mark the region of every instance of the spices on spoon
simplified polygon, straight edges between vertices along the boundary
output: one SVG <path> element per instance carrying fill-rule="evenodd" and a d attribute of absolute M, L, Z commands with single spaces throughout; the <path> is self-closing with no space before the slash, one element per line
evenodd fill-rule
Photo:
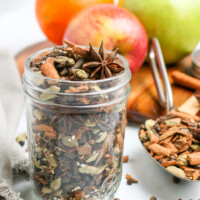
<path fill-rule="evenodd" d="M 156 121 L 152 120 L 147 120 L 140 130 L 139 133 L 139 137 L 141 141 L 145 147 L 149 152 L 153 158 L 157 161 L 164 167 L 172 173 L 180 177 L 196 181 L 196 180 L 200 180 L 200 168 L 196 167 L 200 164 L 200 121 L 197 116 L 190 117 L 192 116 L 176 111 L 171 111 L 172 115 L 165 116 L 159 117 Z M 156 135 L 160 139 L 151 141 L 151 135 L 152 133 Z"/>

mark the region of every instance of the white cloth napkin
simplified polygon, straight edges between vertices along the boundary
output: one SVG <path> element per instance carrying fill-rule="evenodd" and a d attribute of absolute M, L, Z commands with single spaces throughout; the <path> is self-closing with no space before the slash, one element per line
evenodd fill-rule
<path fill-rule="evenodd" d="M 5 49 L 0 50 L 0 196 L 7 200 L 23 200 L 18 196 L 20 195 L 12 190 L 12 183 L 13 179 L 12 174 L 12 168 L 16 167 L 21 169 L 21 163 L 28 164 L 25 152 L 23 150 L 20 145 L 16 142 L 14 137 L 16 130 L 24 105 L 24 97 L 22 89 L 22 85 L 20 77 L 15 61 L 13 57 L 9 51 Z"/>

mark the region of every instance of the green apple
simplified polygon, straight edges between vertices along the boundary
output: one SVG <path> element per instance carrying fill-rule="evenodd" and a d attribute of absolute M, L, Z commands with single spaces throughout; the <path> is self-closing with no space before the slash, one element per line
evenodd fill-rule
<path fill-rule="evenodd" d="M 176 62 L 192 51 L 197 44 L 200 39 L 200 0 L 122 0 L 121 5 L 135 14 L 136 14 L 143 24 L 147 32 L 149 38 L 156 37 L 159 39 L 166 63 L 174 63 Z"/>

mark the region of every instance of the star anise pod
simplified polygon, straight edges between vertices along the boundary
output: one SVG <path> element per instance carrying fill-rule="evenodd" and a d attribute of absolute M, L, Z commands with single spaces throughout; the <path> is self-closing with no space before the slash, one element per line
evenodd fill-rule
<path fill-rule="evenodd" d="M 89 50 L 85 48 L 72 43 L 66 40 L 63 41 L 68 45 L 68 46 L 72 48 L 72 52 L 79 55 L 89 62 L 85 62 L 87 63 L 83 64 L 82 69 L 90 73 L 90 78 L 98 77 L 99 75 L 100 79 L 102 79 L 111 77 L 124 70 L 124 67 L 119 63 L 114 60 L 116 60 L 116 56 L 119 49 L 117 48 L 111 53 L 106 53 L 104 52 L 103 41 L 102 42 L 98 52 L 94 50 L 94 49 L 91 44 Z"/>
<path fill-rule="evenodd" d="M 90 71 L 90 78 L 92 78 L 98 75 L 100 76 L 100 79 L 108 78 L 113 76 L 115 74 L 120 72 L 124 70 L 124 67 L 120 64 L 116 62 L 115 61 L 118 50 L 118 48 L 115 49 L 112 53 L 108 54 L 107 54 L 104 52 L 103 41 L 102 42 L 98 52 L 94 50 L 91 44 L 90 45 L 89 53 L 91 58 L 91 61 L 84 64 L 83 64 L 82 68 L 85 70 L 89 69 Z"/>

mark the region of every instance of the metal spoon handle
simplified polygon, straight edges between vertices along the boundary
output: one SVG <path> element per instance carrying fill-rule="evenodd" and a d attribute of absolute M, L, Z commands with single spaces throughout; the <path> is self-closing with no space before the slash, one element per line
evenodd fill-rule
<path fill-rule="evenodd" d="M 161 106 L 166 107 L 167 113 L 168 114 L 172 108 L 173 106 L 173 96 L 171 87 L 168 76 L 165 63 L 163 57 L 161 49 L 159 42 L 157 38 L 152 38 L 150 42 L 150 46 L 148 55 L 149 61 L 152 71 L 158 94 L 159 102 Z M 159 69 L 164 86 L 164 93 L 163 90 L 162 85 L 160 80 L 159 75 L 158 69 Z"/>

